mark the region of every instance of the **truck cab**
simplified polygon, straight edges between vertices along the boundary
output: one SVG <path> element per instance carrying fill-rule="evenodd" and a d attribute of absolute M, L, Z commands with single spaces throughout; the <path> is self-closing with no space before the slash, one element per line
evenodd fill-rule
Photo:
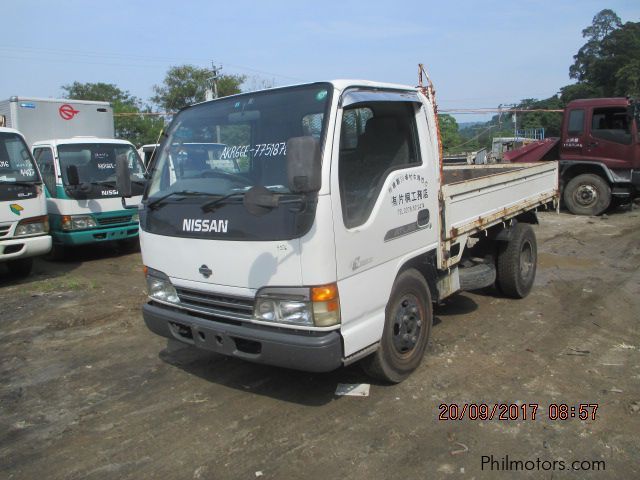
<path fill-rule="evenodd" d="M 15 129 L 0 127 L 0 262 L 5 263 L 12 275 L 19 277 L 27 276 L 32 269 L 33 257 L 50 252 L 51 244 L 43 184 L 39 172 L 22 135 Z"/>
<path fill-rule="evenodd" d="M 640 122 L 640 103 L 628 98 L 594 98 L 571 101 L 564 110 L 561 138 L 552 138 L 531 144 L 505 154 L 505 160 L 512 162 L 530 162 L 542 160 L 558 160 L 560 167 L 562 197 L 565 205 L 571 213 L 581 215 L 600 215 L 613 203 L 627 203 L 640 195 L 640 135 L 638 129 Z"/>
<path fill-rule="evenodd" d="M 599 214 L 608 207 L 612 199 L 630 199 L 640 194 L 640 138 L 638 134 L 637 104 L 626 98 L 603 98 L 596 99 L 573 100 L 567 106 L 563 120 L 563 133 L 560 149 L 560 160 L 562 176 L 565 186 L 564 200 L 568 207 L 575 213 Z"/>
<path fill-rule="evenodd" d="M 53 240 L 53 256 L 62 256 L 66 248 L 78 245 L 115 241 L 128 248 L 135 248 L 138 241 L 138 211 L 123 208 L 116 185 L 116 161 L 119 156 L 125 159 L 130 171 L 134 200 L 140 200 L 145 184 L 145 170 L 133 145 L 127 141 L 92 137 L 74 137 L 67 139 L 44 140 L 34 143 L 32 147 L 33 155 L 41 172 L 47 193 L 47 207 Z"/>

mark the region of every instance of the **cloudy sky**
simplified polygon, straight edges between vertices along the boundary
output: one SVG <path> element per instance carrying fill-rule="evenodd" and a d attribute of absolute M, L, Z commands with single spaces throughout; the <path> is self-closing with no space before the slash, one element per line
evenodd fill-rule
<path fill-rule="evenodd" d="M 99 2 L 72 0 L 4 0 L 0 44 L 0 99 L 12 96 L 61 97 L 61 86 L 76 81 L 113 83 L 146 101 L 153 94 L 152 85 L 161 83 L 169 66 L 188 63 L 200 66 L 222 65 L 224 73 L 249 75 L 248 88 L 265 82 L 280 85 L 337 78 L 357 78 L 415 85 L 417 79 L 417 63 L 424 62 L 435 84 L 441 109 L 493 107 L 527 98 L 546 98 L 571 81 L 567 72 L 573 56 L 584 42 L 580 31 L 591 23 L 593 16 L 604 8 L 611 8 L 625 21 L 640 21 L 640 0 L 572 0 L 420 1 L 281 0 L 259 1 L 235 0 L 220 1 L 114 0 Z M 457 115 L 459 121 L 478 120 L 482 117 Z"/>

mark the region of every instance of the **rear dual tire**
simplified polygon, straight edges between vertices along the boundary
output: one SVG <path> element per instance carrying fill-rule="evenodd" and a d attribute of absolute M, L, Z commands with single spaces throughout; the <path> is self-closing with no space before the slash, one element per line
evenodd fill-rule
<path fill-rule="evenodd" d="M 531 226 L 524 223 L 518 223 L 511 228 L 509 241 L 500 243 L 498 247 L 497 266 L 496 285 L 501 292 L 510 298 L 524 298 L 529 294 L 534 284 L 537 267 L 537 246 L 535 234 Z"/>

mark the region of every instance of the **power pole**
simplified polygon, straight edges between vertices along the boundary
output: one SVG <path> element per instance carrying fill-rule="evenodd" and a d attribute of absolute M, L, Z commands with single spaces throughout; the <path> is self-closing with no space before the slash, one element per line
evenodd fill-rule
<path fill-rule="evenodd" d="M 221 72 L 222 67 L 218 67 L 214 65 L 213 60 L 212 62 L 212 72 L 213 94 L 213 98 L 216 99 L 218 98 L 218 84 L 217 86 L 220 70 Z"/>
<path fill-rule="evenodd" d="M 218 81 L 222 68 L 215 65 L 212 60 L 211 76 L 206 90 L 205 95 L 207 101 L 219 98 L 218 97 Z M 220 126 L 216 124 L 216 142 L 220 144 Z"/>
<path fill-rule="evenodd" d="M 213 60 L 212 62 L 211 77 L 209 78 L 206 90 L 205 91 L 205 100 L 207 101 L 219 98 L 218 97 L 218 81 L 222 67 L 215 66 Z"/>

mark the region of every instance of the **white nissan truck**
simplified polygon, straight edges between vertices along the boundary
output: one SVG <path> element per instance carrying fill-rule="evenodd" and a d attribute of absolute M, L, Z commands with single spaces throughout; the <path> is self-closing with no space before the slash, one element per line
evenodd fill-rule
<path fill-rule="evenodd" d="M 193 346 L 250 361 L 309 371 L 329 371 L 361 359 L 367 373 L 390 382 L 400 382 L 419 366 L 428 343 L 433 319 L 433 305 L 460 290 L 471 290 L 495 285 L 502 296 L 525 298 L 535 282 L 537 251 L 534 230 L 536 208 L 554 206 L 558 200 L 558 169 L 555 163 L 442 167 L 437 118 L 432 90 L 385 83 L 339 80 L 246 93 L 197 104 L 180 111 L 170 125 L 150 167 L 150 179 L 140 206 L 140 238 L 149 298 L 143 309 L 144 322 L 152 332 Z M 126 162 L 118 162 L 118 190 L 127 197 L 131 190 Z"/>
<path fill-rule="evenodd" d="M 51 250 L 52 245 L 46 208 L 44 188 L 40 174 L 23 136 L 16 129 L 0 127 L 0 262 L 5 263 L 11 275 L 17 277 L 25 277 L 32 271 L 33 257 L 46 254 Z"/>

